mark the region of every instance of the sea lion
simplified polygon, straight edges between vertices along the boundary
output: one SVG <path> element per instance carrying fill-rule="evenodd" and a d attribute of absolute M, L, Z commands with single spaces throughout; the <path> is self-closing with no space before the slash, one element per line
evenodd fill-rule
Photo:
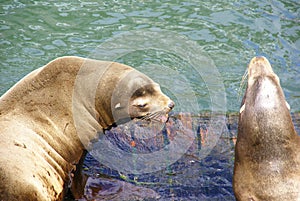
<path fill-rule="evenodd" d="M 82 180 L 75 168 L 76 163 L 83 161 L 81 156 L 85 157 L 86 149 L 91 141 L 98 138 L 99 133 L 114 126 L 125 119 L 143 118 L 151 122 L 153 115 L 157 120 L 166 121 L 168 113 L 174 106 L 174 102 L 161 92 L 159 85 L 143 74 L 129 66 L 114 62 L 102 61 L 69 56 L 56 59 L 44 66 L 32 72 L 23 78 L 0 98 L 0 200 L 62 200 L 71 177 L 71 172 L 75 173 L 74 180 Z"/>
<path fill-rule="evenodd" d="M 267 201 L 281 201 L 285 200 L 292 201 L 300 201 L 300 139 L 295 130 L 287 103 L 277 75 L 273 71 L 269 61 L 264 57 L 254 57 L 251 61 L 248 67 L 248 80 L 247 87 L 241 106 L 239 117 L 237 142 L 236 143 L 233 182 L 233 186 L 236 199 L 240 201 L 256 201 L 260 200 Z"/>

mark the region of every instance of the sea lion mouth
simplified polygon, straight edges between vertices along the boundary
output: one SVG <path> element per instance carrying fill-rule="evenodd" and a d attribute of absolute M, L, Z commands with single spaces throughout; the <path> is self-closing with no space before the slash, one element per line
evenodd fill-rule
<path fill-rule="evenodd" d="M 134 119 L 136 119 L 138 123 L 141 127 L 148 126 L 151 124 L 163 124 L 167 122 L 168 122 L 169 118 L 169 114 L 164 111 L 158 111 L 154 112 L 148 113 L 146 115 L 133 118 Z"/>
<path fill-rule="evenodd" d="M 139 116 L 130 117 L 126 118 L 119 119 L 116 123 L 116 125 L 118 125 L 126 123 L 130 121 L 132 121 L 136 122 L 139 126 L 144 127 L 148 126 L 151 124 L 163 124 L 169 121 L 169 114 L 163 110 L 163 111 L 150 112 L 145 115 Z"/>
<path fill-rule="evenodd" d="M 147 121 L 162 122 L 166 122 L 168 119 L 168 113 L 167 113 L 164 111 L 156 111 L 158 112 L 147 113 L 146 115 L 139 118 L 141 120 Z"/>

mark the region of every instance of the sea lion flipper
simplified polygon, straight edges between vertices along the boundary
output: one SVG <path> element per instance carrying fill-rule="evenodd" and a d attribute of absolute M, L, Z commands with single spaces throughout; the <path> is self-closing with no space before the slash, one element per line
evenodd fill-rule
<path fill-rule="evenodd" d="M 84 150 L 84 151 L 75 169 L 72 173 L 71 182 L 71 188 L 70 186 L 71 192 L 72 194 L 75 199 L 80 199 L 84 194 L 84 190 L 88 177 L 82 172 L 83 168 L 84 161 L 87 154 L 88 153 L 87 150 Z"/>

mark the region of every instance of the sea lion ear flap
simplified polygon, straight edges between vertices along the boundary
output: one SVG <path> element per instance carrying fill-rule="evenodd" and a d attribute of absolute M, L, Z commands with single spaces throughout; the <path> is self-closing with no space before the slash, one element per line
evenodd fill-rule
<path fill-rule="evenodd" d="M 121 108 L 121 104 L 119 103 L 117 103 L 114 108 L 116 109 L 120 109 Z"/>
<path fill-rule="evenodd" d="M 240 113 L 242 113 L 245 109 L 245 105 L 244 103 L 240 109 Z"/>
<path fill-rule="evenodd" d="M 285 103 L 286 101 L 286 105 L 288 109 L 289 110 L 290 110 L 290 106 L 286 100 Z"/>

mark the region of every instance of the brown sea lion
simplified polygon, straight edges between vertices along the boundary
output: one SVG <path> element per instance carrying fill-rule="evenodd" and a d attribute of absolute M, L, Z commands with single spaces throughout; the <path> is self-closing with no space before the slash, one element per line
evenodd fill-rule
<path fill-rule="evenodd" d="M 86 59 L 78 57 L 62 57 L 55 60 L 29 74 L 21 80 L 0 98 L 0 200 L 44 200 L 62 200 L 71 177 L 71 172 L 75 173 L 74 180 L 80 180 L 79 171 L 74 170 L 77 163 L 83 161 L 81 157 L 92 140 L 96 140 L 100 131 L 108 129 L 124 119 L 143 118 L 150 121 L 153 116 L 161 120 L 166 120 L 167 114 L 174 106 L 173 101 L 161 92 L 159 85 L 145 75 L 130 67 L 119 63 Z M 155 113 L 160 115 L 152 115 Z"/>
<path fill-rule="evenodd" d="M 300 138 L 297 134 L 294 128 L 288 105 L 285 99 L 284 94 L 281 88 L 278 76 L 274 73 L 268 60 L 264 57 L 254 57 L 251 61 L 248 67 L 248 79 L 247 88 L 243 99 L 239 117 L 238 130 L 238 135 L 235 150 L 235 155 L 233 184 L 234 192 L 237 200 L 242 201 L 300 201 Z"/>

